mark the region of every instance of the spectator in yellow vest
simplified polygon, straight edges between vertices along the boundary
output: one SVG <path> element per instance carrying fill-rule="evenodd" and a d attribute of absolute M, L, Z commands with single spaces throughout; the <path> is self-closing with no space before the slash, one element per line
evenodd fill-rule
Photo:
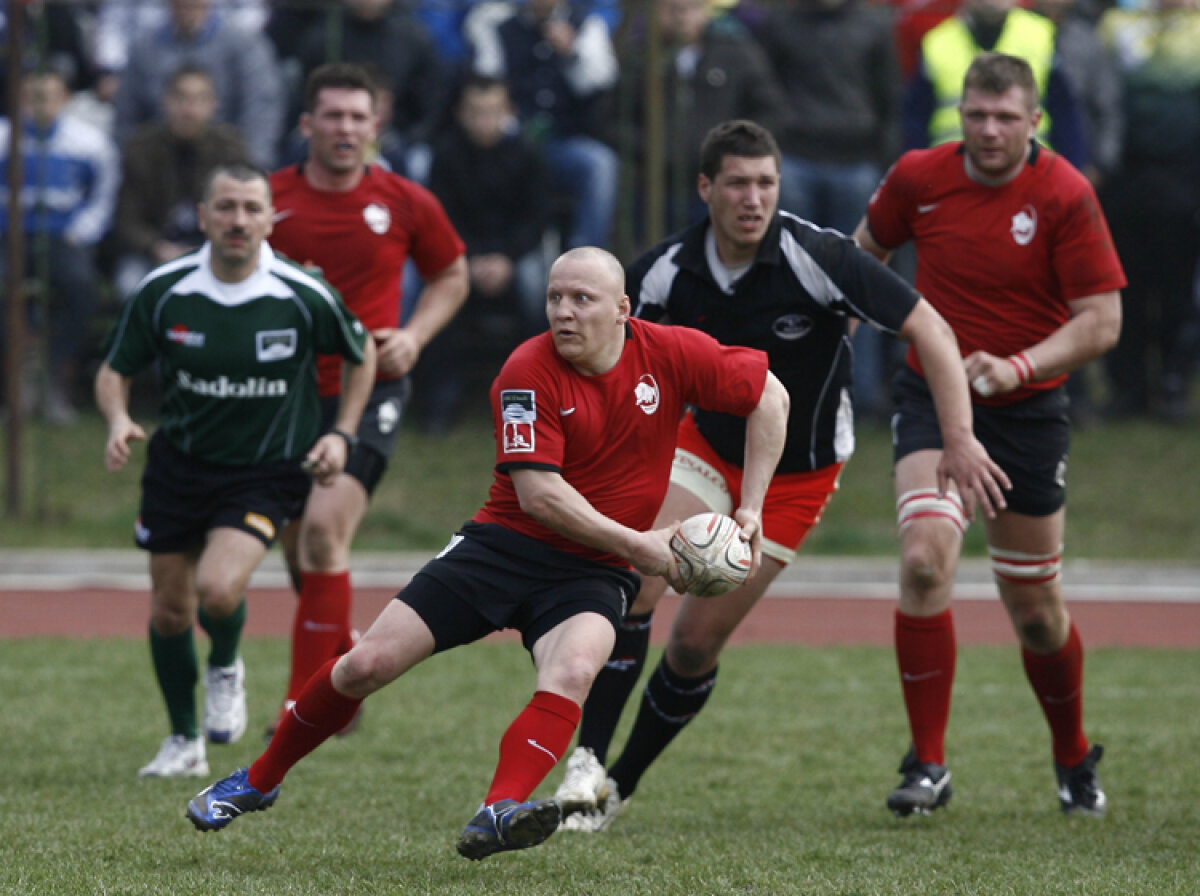
<path fill-rule="evenodd" d="M 1045 17 L 1016 6 L 1016 0 L 964 0 L 958 12 L 929 31 L 922 40 L 917 69 L 906 90 L 902 117 L 906 147 L 911 149 L 935 145 L 962 138 L 958 107 L 961 100 L 963 76 L 974 58 L 982 51 L 1002 52 L 1025 59 L 1033 70 L 1044 114 L 1036 136 L 1081 169 L 1087 162 L 1086 140 L 1076 93 L 1058 62 L 1055 25 Z"/>

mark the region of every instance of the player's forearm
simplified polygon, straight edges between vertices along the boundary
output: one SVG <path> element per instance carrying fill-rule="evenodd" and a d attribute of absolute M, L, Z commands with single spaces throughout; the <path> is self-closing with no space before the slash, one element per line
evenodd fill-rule
<path fill-rule="evenodd" d="M 913 343 L 933 399 L 943 439 L 950 441 L 970 436 L 973 430 L 971 400 L 961 355 L 952 329 L 928 302 L 921 299 L 899 332 L 901 337 Z"/>
<path fill-rule="evenodd" d="M 469 274 L 465 257 L 460 257 L 445 270 L 425 284 L 411 317 L 404 328 L 412 335 L 422 349 L 439 333 L 461 308 L 469 293 Z"/>
<path fill-rule="evenodd" d="M 636 531 L 617 522 L 599 512 L 573 487 L 558 474 L 541 471 L 519 470 L 512 473 L 513 481 L 523 511 L 551 530 L 582 545 L 617 555 L 627 560 L 632 560 L 639 535 Z"/>
<path fill-rule="evenodd" d="M 96 377 L 94 385 L 94 393 L 97 406 L 110 428 L 114 422 L 129 418 L 128 407 L 131 379 L 120 374 L 106 363 L 102 363 Z"/>
<path fill-rule="evenodd" d="M 858 225 L 853 235 L 856 244 L 862 249 L 885 263 L 890 259 L 892 252 L 878 243 L 874 238 L 869 227 L 868 219 L 864 217 Z"/>
<path fill-rule="evenodd" d="M 747 417 L 743 478 L 741 493 L 741 506 L 761 511 L 766 493 L 782 453 L 786 439 L 790 397 L 781 382 L 769 371 L 758 406 Z"/>
<path fill-rule="evenodd" d="M 347 361 L 343 363 L 341 395 L 334 427 L 349 434 L 355 433 L 357 429 L 375 382 L 376 362 L 376 351 L 372 339 L 367 339 L 364 344 L 362 363 L 357 364 Z"/>
<path fill-rule="evenodd" d="M 1025 350 L 1036 370 L 1036 379 L 1043 380 L 1073 371 L 1099 357 L 1117 344 L 1121 327 L 1121 307 L 1119 293 L 1114 291 L 1071 302 L 1073 318 L 1041 342 Z"/>

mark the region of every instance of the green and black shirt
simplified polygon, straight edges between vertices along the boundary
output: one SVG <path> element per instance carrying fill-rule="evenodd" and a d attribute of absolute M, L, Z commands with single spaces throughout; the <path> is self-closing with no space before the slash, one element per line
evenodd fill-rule
<path fill-rule="evenodd" d="M 316 354 L 335 354 L 361 364 L 367 332 L 328 283 L 277 254 L 264 242 L 256 271 L 241 283 L 221 283 L 211 272 L 209 245 L 155 269 L 138 285 L 105 343 L 106 362 L 118 373 L 129 377 L 157 361 L 163 381 L 162 431 L 174 446 L 188 456 L 233 467 L 293 460 L 305 454 L 319 436 L 321 419 L 316 380 Z"/>

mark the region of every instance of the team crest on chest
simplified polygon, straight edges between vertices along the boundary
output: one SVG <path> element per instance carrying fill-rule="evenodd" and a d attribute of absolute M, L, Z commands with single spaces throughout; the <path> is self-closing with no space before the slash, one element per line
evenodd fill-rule
<path fill-rule="evenodd" d="M 534 424 L 537 418 L 536 409 L 536 393 L 532 390 L 501 390 L 500 400 L 503 428 L 503 453 L 532 453 L 535 448 Z"/>
<path fill-rule="evenodd" d="M 298 338 L 296 329 L 290 329 L 260 331 L 256 332 L 256 357 L 258 361 L 265 362 L 283 360 L 293 357 L 297 349 Z"/>
<path fill-rule="evenodd" d="M 390 212 L 385 206 L 372 202 L 363 209 L 363 219 L 371 231 L 380 235 L 384 234 L 389 230 L 391 223 L 391 217 Z"/>
<path fill-rule="evenodd" d="M 806 315 L 795 313 L 789 313 L 781 316 L 772 323 L 772 331 L 779 338 L 786 341 L 794 341 L 803 338 L 812 330 L 813 322 L 811 318 Z"/>
<path fill-rule="evenodd" d="M 660 401 L 660 393 L 658 385 L 653 376 L 647 373 L 640 377 L 634 391 L 636 404 L 646 415 L 652 415 L 657 411 Z"/>
<path fill-rule="evenodd" d="M 1025 205 L 1022 210 L 1013 216 L 1011 226 L 1011 233 L 1014 240 L 1019 246 L 1028 246 L 1036 234 L 1037 224 L 1037 212 L 1031 205 Z"/>

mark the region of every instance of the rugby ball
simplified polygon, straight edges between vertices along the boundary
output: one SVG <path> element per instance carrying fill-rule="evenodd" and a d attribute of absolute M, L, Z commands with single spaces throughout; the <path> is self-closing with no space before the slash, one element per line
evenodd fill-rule
<path fill-rule="evenodd" d="M 735 520 L 723 514 L 709 512 L 696 515 L 683 521 L 669 543 L 688 593 L 700 597 L 712 597 L 727 593 L 745 582 L 752 566 L 752 550 L 748 540 Z"/>

